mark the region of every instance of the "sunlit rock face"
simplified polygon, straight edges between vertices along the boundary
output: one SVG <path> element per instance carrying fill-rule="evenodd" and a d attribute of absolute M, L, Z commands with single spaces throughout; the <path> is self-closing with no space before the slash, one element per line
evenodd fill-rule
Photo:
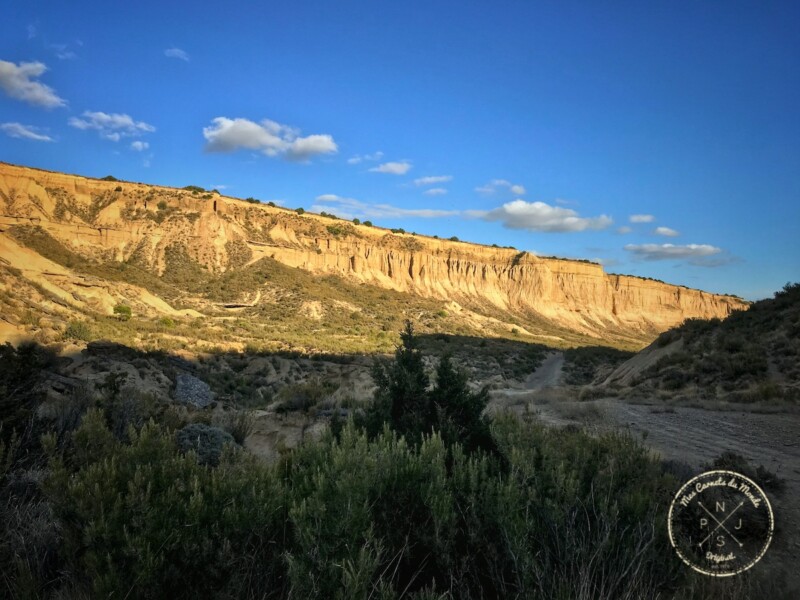
<path fill-rule="evenodd" d="M 332 274 L 368 284 L 471 306 L 482 306 L 545 319 L 566 328 L 600 338 L 610 330 L 649 337 L 691 318 L 723 318 L 733 311 L 748 308 L 740 299 L 629 276 L 606 274 L 600 264 L 540 257 L 514 250 L 394 233 L 378 227 L 356 226 L 348 222 L 230 198 L 216 194 L 135 183 L 99 180 L 9 165 L 0 163 L 0 228 L 4 233 L 16 225 L 38 225 L 76 254 L 99 261 L 131 261 L 159 274 L 164 272 L 170 253 L 178 252 L 216 274 L 267 257 L 317 274 Z M 69 271 L 42 259 L 0 232 L 0 258 L 17 269 L 60 271 L 69 286 Z M 84 285 L 85 294 L 104 304 L 104 282 L 94 282 L 96 289 Z M 154 296 L 147 301 L 157 308 L 160 300 Z"/>

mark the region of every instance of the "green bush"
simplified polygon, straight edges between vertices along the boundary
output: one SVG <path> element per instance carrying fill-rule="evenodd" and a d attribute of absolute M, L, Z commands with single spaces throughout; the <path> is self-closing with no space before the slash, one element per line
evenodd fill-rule
<path fill-rule="evenodd" d="M 176 433 L 176 441 L 179 449 L 184 452 L 194 451 L 200 464 L 214 466 L 218 465 L 225 445 L 235 443 L 233 436 L 223 429 L 199 423 L 191 423 Z"/>
<path fill-rule="evenodd" d="M 70 340 L 89 341 L 93 340 L 92 330 L 88 323 L 81 321 L 74 320 L 69 322 L 63 334 L 64 339 Z"/>
<path fill-rule="evenodd" d="M 129 305 L 122 304 L 114 305 L 113 312 L 116 316 L 117 315 L 120 320 L 126 321 L 130 319 L 132 315 L 132 311 Z"/>
<path fill-rule="evenodd" d="M 295 209 L 295 211 L 298 215 L 302 215 L 306 212 L 305 211 L 302 207 L 298 207 L 300 208 Z"/>
<path fill-rule="evenodd" d="M 162 200 L 157 203 L 157 208 L 162 211 L 167 209 L 168 207 L 168 205 L 166 201 L 164 200 Z"/>
<path fill-rule="evenodd" d="M 362 224 L 368 227 L 372 227 L 373 225 L 373 223 L 369 220 L 365 220 Z"/>

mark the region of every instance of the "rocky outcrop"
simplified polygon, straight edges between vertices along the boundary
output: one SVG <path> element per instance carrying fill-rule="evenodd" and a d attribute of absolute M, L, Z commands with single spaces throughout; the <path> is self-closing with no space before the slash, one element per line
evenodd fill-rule
<path fill-rule="evenodd" d="M 188 258 L 217 273 L 266 257 L 315 273 L 333 274 L 372 285 L 458 303 L 545 319 L 564 328 L 596 336 L 612 331 L 652 334 L 668 329 L 689 318 L 721 318 L 747 306 L 741 299 L 629 276 L 606 274 L 600 264 L 541 257 L 515 250 L 408 235 L 309 214 L 299 215 L 283 208 L 249 203 L 223 196 L 134 183 L 98 180 L 0 164 L 0 230 L 16 225 L 32 224 L 41 226 L 76 253 L 99 259 L 138 262 L 161 274 L 167 267 L 167 259 L 179 246 Z"/>

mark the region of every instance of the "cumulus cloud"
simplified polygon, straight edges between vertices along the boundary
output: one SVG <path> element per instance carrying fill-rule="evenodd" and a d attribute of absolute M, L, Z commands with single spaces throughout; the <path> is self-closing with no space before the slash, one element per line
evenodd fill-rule
<path fill-rule="evenodd" d="M 632 232 L 632 228 L 628 226 L 619 226 L 621 227 L 617 228 L 617 233 L 622 234 L 627 234 Z"/>
<path fill-rule="evenodd" d="M 46 65 L 40 62 L 22 62 L 18 65 L 14 63 L 0 60 L 0 87 L 10 97 L 35 105 L 50 108 L 65 106 L 67 102 L 58 96 L 52 88 L 35 80 L 43 74 L 47 69 Z"/>
<path fill-rule="evenodd" d="M 447 189 L 439 187 L 435 188 L 431 188 L 423 192 L 423 194 L 431 196 L 442 195 L 444 195 L 448 193 Z"/>
<path fill-rule="evenodd" d="M 37 133 L 38 128 L 24 125 L 14 122 L 9 122 L 0 124 L 0 131 L 3 131 L 7 135 L 14 138 L 27 139 L 35 141 L 51 142 L 55 141 L 51 137 L 42 133 Z"/>
<path fill-rule="evenodd" d="M 387 162 L 372 168 L 368 171 L 373 172 L 397 175 L 405 175 L 412 167 L 411 163 L 407 161 L 397 161 L 395 162 Z"/>
<path fill-rule="evenodd" d="M 102 138 L 116 142 L 125 137 L 134 137 L 156 131 L 155 127 L 143 121 L 136 121 L 130 116 L 126 114 L 85 111 L 81 118 L 73 117 L 69 119 L 68 124 L 73 127 L 82 130 L 96 130 Z"/>
<path fill-rule="evenodd" d="M 187 52 L 177 47 L 172 47 L 174 48 L 169 48 L 164 51 L 164 54 L 166 57 L 178 59 L 186 62 L 190 62 L 190 57 Z"/>
<path fill-rule="evenodd" d="M 668 227 L 661 226 L 654 229 L 654 234 L 669 237 L 676 237 L 680 235 L 678 231 Z"/>
<path fill-rule="evenodd" d="M 722 249 L 711 245 L 701 244 L 676 245 L 668 243 L 663 244 L 645 244 L 641 245 L 629 244 L 624 246 L 624 249 L 638 257 L 648 261 L 665 260 L 689 260 L 695 264 L 703 264 L 697 260 L 721 254 Z"/>
<path fill-rule="evenodd" d="M 505 228 L 544 232 L 577 232 L 589 229 L 594 230 L 604 229 L 613 223 L 612 219 L 605 215 L 594 217 L 582 217 L 574 210 L 562 207 L 552 206 L 542 202 L 527 202 L 519 199 L 489 211 L 468 211 L 467 215 L 481 218 L 487 221 L 500 221 Z"/>
<path fill-rule="evenodd" d="M 416 186 L 423 186 L 449 182 L 454 178 L 450 175 L 443 175 L 441 176 L 429 176 L 418 178 L 413 181 Z"/>
<path fill-rule="evenodd" d="M 501 179 L 495 179 L 485 185 L 474 188 L 477 192 L 485 194 L 493 194 L 500 188 L 505 188 L 515 195 L 524 195 L 526 191 L 525 187 L 519 184 L 514 184 L 507 180 Z"/>
<path fill-rule="evenodd" d="M 655 216 L 648 214 L 633 214 L 635 215 L 630 215 L 629 220 L 632 223 L 649 223 L 655 221 Z"/>
<path fill-rule="evenodd" d="M 378 151 L 372 154 L 356 155 L 348 159 L 347 163 L 352 165 L 359 164 L 362 162 L 368 161 L 371 162 L 380 160 L 384 156 L 384 152 Z"/>
<path fill-rule="evenodd" d="M 458 211 L 427 209 L 406 209 L 387 204 L 369 204 L 353 198 L 342 197 L 334 194 L 324 194 L 317 197 L 317 201 L 326 204 L 312 206 L 312 210 L 316 212 L 333 210 L 336 215 L 350 220 L 355 217 L 364 218 L 389 218 L 404 217 L 433 218 L 457 215 Z"/>
<path fill-rule="evenodd" d="M 138 141 L 133 141 L 130 145 L 131 149 L 138 152 L 141 152 L 149 148 L 149 143 L 137 140 Z"/>
<path fill-rule="evenodd" d="M 291 160 L 305 160 L 317 155 L 334 153 L 338 151 L 338 146 L 329 134 L 317 134 L 301 137 L 299 129 L 265 119 L 258 123 L 242 118 L 218 117 L 212 120 L 212 125 L 203 129 L 203 134 L 207 142 L 206 152 L 231 152 L 241 149 L 255 150 L 271 157 L 282 156 Z"/>

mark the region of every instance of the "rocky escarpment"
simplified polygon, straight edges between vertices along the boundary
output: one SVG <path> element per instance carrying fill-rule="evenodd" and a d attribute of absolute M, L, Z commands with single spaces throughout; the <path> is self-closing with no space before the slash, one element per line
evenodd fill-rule
<path fill-rule="evenodd" d="M 747 306 L 740 299 L 628 276 L 606 274 L 600 265 L 580 261 L 543 258 L 515 250 L 448 241 L 390 231 L 312 214 L 299 215 L 286 209 L 224 197 L 216 193 L 87 178 L 0 164 L 0 231 L 22 226 L 39 226 L 75 254 L 99 261 L 116 261 L 143 266 L 161 276 L 176 262 L 196 264 L 214 274 L 236 269 L 266 257 L 313 273 L 337 275 L 358 282 L 456 303 L 490 315 L 498 311 L 531 319 L 542 319 L 571 330 L 600 338 L 610 331 L 625 331 L 644 340 L 687 319 L 724 317 Z M 12 256 L 2 257 L 8 263 L 23 269 Z"/>

